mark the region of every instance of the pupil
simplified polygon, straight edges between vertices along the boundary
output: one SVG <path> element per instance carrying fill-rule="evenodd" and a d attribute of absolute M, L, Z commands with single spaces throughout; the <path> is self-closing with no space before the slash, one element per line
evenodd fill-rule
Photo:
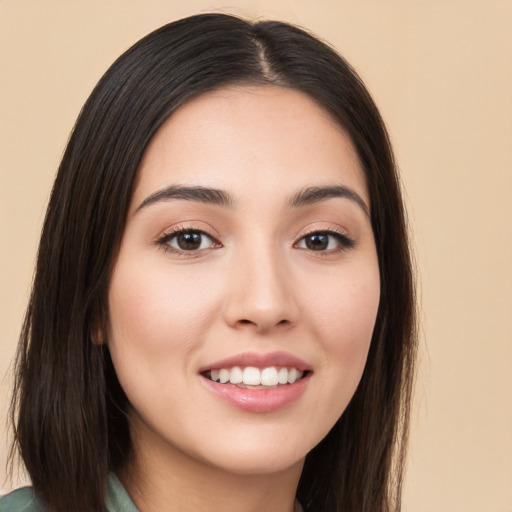
<path fill-rule="evenodd" d="M 201 235 L 198 233 L 188 232 L 190 233 L 183 233 L 179 234 L 177 239 L 178 245 L 182 250 L 194 250 L 199 248 L 201 244 Z"/>
<path fill-rule="evenodd" d="M 321 234 L 315 234 L 310 236 L 306 240 L 306 245 L 308 249 L 315 250 L 325 250 L 328 245 L 328 236 Z"/>

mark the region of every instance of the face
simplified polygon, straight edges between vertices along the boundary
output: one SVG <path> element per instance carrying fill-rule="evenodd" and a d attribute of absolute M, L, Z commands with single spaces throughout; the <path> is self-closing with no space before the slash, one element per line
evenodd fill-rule
<path fill-rule="evenodd" d="M 228 88 L 204 95 L 181 107 L 159 130 L 143 156 L 109 293 L 110 323 L 108 342 L 116 372 L 131 405 L 129 413 L 135 444 L 147 447 L 155 461 L 177 458 L 239 474 L 263 474 L 297 466 L 338 420 L 354 393 L 363 372 L 378 308 L 380 288 L 378 263 L 368 211 L 370 207 L 364 174 L 354 148 L 347 135 L 322 108 L 301 92 L 275 87 Z"/>

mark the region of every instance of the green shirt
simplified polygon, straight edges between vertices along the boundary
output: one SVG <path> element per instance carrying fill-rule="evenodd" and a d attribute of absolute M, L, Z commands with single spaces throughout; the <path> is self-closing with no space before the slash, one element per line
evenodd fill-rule
<path fill-rule="evenodd" d="M 39 498 L 35 496 L 31 487 L 25 487 L 14 491 L 0 499 L 0 512 L 46 512 L 44 504 Z M 135 505 L 121 483 L 115 475 L 111 474 L 108 481 L 108 491 L 105 512 L 139 512 Z"/>

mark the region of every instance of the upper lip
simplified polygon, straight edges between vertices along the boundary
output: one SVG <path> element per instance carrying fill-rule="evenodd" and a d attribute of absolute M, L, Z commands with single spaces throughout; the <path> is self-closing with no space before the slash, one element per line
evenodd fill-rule
<path fill-rule="evenodd" d="M 289 353 L 279 351 L 270 353 L 263 354 L 252 352 L 247 352 L 235 355 L 212 363 L 199 369 L 200 373 L 212 370 L 219 370 L 224 368 L 241 367 L 255 367 L 261 369 L 274 366 L 281 367 L 292 367 L 302 371 L 311 371 L 311 366 L 301 359 Z"/>

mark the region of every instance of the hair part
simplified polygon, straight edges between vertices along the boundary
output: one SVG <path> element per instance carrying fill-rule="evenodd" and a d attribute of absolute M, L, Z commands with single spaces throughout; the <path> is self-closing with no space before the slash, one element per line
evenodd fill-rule
<path fill-rule="evenodd" d="M 414 287 L 405 217 L 397 173 L 387 132 L 374 102 L 354 70 L 334 50 L 302 29 L 281 22 L 267 21 L 252 23 L 224 14 L 204 14 L 183 19 L 156 30 L 127 50 L 102 77 L 81 111 L 64 154 L 51 195 L 39 247 L 34 282 L 17 353 L 11 415 L 15 438 L 11 453 L 11 463 L 17 450 L 31 476 L 34 488 L 53 512 L 103 511 L 108 473 L 123 467 L 130 453 L 130 434 L 126 415 L 127 399 L 117 379 L 107 346 L 91 342 L 91 332 L 99 327 L 108 334 L 108 284 L 121 239 L 139 163 L 147 145 L 161 125 L 178 108 L 198 95 L 230 85 L 277 85 L 303 91 L 320 104 L 351 137 L 365 172 L 371 204 L 371 218 L 381 275 L 381 300 L 367 362 L 359 387 L 346 410 L 324 440 L 308 454 L 296 494 L 307 511 L 335 511 L 384 512 L 399 511 L 416 348 Z"/>

